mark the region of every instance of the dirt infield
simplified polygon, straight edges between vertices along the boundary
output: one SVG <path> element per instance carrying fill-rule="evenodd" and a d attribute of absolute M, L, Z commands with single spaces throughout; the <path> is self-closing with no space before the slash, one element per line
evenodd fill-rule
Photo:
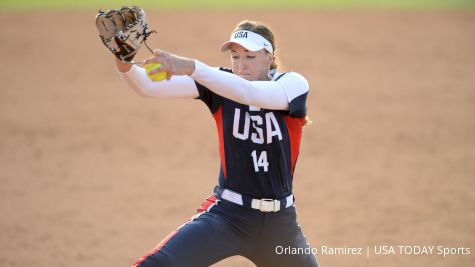
<path fill-rule="evenodd" d="M 475 258 L 475 96 L 475 12 L 454 11 L 450 12 L 348 12 L 202 12 L 149 12 L 150 22 L 160 33 L 151 40 L 152 46 L 199 59 L 211 65 L 227 65 L 229 56 L 220 54 L 218 47 L 238 21 L 247 18 L 265 21 L 275 28 L 281 58 L 287 69 L 298 71 L 309 80 L 311 87 L 308 108 L 315 124 L 305 129 L 294 184 L 300 223 L 310 242 L 318 251 L 320 266 L 474 266 Z M 111 56 L 99 42 L 93 22 L 95 11 L 65 13 L 0 13 L 0 51 L 3 62 L 0 67 L 0 266 L 128 266 L 191 216 L 216 183 L 219 161 L 215 125 L 206 107 L 197 100 L 168 100 L 139 98 L 116 74 Z M 436 246 L 432 255 L 384 255 L 375 255 L 374 248 L 381 245 Z M 322 246 L 333 248 L 362 247 L 365 255 L 329 255 L 321 251 Z M 437 255 L 437 246 L 470 248 L 471 255 Z M 253 266 L 247 259 L 234 257 L 213 266 Z M 365 254 L 369 245 L 370 257 Z"/>

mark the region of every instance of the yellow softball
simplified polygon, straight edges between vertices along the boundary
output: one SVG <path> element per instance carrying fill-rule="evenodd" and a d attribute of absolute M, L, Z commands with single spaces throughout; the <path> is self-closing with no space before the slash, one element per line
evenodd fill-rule
<path fill-rule="evenodd" d="M 160 67 L 162 65 L 159 63 L 149 63 L 144 66 L 148 77 L 153 81 L 158 82 L 163 80 L 166 79 L 167 75 L 167 72 L 165 71 L 157 73 L 151 74 L 149 74 L 151 71 L 155 69 Z"/>

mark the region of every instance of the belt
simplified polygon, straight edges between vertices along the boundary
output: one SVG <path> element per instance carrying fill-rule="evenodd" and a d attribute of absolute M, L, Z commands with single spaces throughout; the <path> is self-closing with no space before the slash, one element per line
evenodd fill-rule
<path fill-rule="evenodd" d="M 285 208 L 292 206 L 294 202 L 294 198 L 293 194 L 286 197 L 278 200 L 265 198 L 261 199 L 256 199 L 246 196 L 240 194 L 231 190 L 220 187 L 222 186 L 217 185 L 214 190 L 215 195 L 220 199 L 223 199 L 239 205 L 249 207 L 253 209 L 259 210 L 262 212 L 277 212 Z"/>

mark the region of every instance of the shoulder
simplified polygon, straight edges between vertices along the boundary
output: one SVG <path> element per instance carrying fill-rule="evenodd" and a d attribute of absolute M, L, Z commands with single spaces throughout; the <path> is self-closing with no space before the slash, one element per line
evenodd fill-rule
<path fill-rule="evenodd" d="M 289 72 L 279 73 L 274 74 L 274 80 L 282 85 L 284 88 L 290 101 L 300 96 L 308 93 L 309 89 L 309 84 L 306 78 L 302 75 L 296 72 L 290 71 Z"/>
<path fill-rule="evenodd" d="M 296 72 L 290 71 L 289 72 L 277 73 L 276 74 L 277 78 L 274 80 L 288 83 L 290 85 L 294 85 L 299 87 L 303 87 L 307 90 L 309 89 L 309 85 L 307 79 L 302 75 Z"/>

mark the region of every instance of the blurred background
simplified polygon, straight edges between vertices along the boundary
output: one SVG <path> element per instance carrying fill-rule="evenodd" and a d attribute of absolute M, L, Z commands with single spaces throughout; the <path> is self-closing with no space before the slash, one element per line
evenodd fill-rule
<path fill-rule="evenodd" d="M 149 41 L 150 46 L 200 60 L 212 66 L 229 66 L 229 56 L 218 51 L 237 23 L 245 19 L 264 21 L 276 33 L 278 54 L 285 69 L 302 73 L 310 83 L 308 110 L 314 123 L 304 130 L 294 181 L 298 219 L 310 244 L 319 250 L 323 246 L 335 248 L 354 247 L 370 248 L 370 256 L 316 254 L 321 266 L 475 266 L 475 71 L 475 2 L 471 0 L 407 0 L 239 1 L 231 2 L 207 0 L 197 1 L 21 1 L 1 0 L 0 8 L 0 183 L 0 266 L 129 266 L 190 217 L 212 190 L 217 181 L 220 162 L 214 121 L 204 103 L 190 99 L 165 100 L 139 97 L 121 79 L 115 69 L 112 56 L 98 38 L 94 21 L 97 11 L 128 5 L 138 5 L 146 9 L 151 28 L 159 31 Z M 433 255 L 374 255 L 374 247 L 385 246 L 436 246 Z M 248 260 L 237 255 L 212 266 L 255 266 Z M 469 249 L 470 255 L 437 255 L 437 246 Z M 145 48 L 137 56 L 141 59 L 150 56 Z"/>

